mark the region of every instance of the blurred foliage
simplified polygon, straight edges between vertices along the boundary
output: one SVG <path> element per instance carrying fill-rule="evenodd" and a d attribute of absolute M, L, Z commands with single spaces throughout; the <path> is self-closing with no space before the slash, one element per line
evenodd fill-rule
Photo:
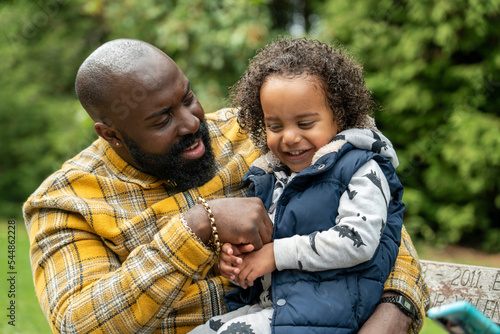
<path fill-rule="evenodd" d="M 85 39 L 75 39 L 75 31 L 92 29 L 88 22 L 77 20 L 79 13 L 75 8 L 66 8 L 55 1 L 46 4 L 27 1 L 13 1 L 0 3 L 0 24 L 3 35 L 0 41 L 0 88 L 0 156 L 0 208 L 2 216 L 18 218 L 22 215 L 20 205 L 48 174 L 60 167 L 61 163 L 88 145 L 91 127 L 85 112 L 75 100 L 73 90 L 75 71 L 81 60 L 82 54 L 90 47 Z"/>
<path fill-rule="evenodd" d="M 247 61 L 254 53 L 256 49 L 263 46 L 269 38 L 270 15 L 265 1 L 249 1 L 225 0 L 211 1 L 195 0 L 173 1 L 166 2 L 157 0 L 110 2 L 103 0 L 93 0 L 87 2 L 84 8 L 87 15 L 100 18 L 105 22 L 108 40 L 117 38 L 130 37 L 147 41 L 163 50 L 174 59 L 190 80 L 194 90 L 207 113 L 228 105 L 221 98 L 226 95 L 228 86 L 232 85 L 246 67 Z"/>
<path fill-rule="evenodd" d="M 45 177 L 95 139 L 91 122 L 74 95 L 74 78 L 80 64 L 93 50 L 106 41 L 124 37 L 141 39 L 157 46 L 174 59 L 192 82 L 194 90 L 207 113 L 227 105 L 227 88 L 237 81 L 255 51 L 279 34 L 303 35 L 342 45 L 364 65 L 367 84 L 382 107 L 375 115 L 378 126 L 394 143 L 400 158 L 399 174 L 406 189 L 404 200 L 407 206 L 405 223 L 412 236 L 436 243 L 470 243 L 491 251 L 499 251 L 500 227 L 500 167 L 500 0 L 460 0 L 425 1 L 325 0 L 185 0 L 169 1 L 151 0 L 114 2 L 102 0 L 52 0 L 44 1 L 13 0 L 0 2 L 0 57 L 0 128 L 0 190 L 0 211 L 5 216 L 20 217 L 20 205 Z"/>
<path fill-rule="evenodd" d="M 401 164 L 398 171 L 406 190 L 404 200 L 407 206 L 405 224 L 412 236 L 442 244 L 463 242 L 472 245 L 481 244 L 484 250 L 500 251 L 500 131 L 500 1 L 445 0 L 441 1 L 383 1 L 367 0 L 355 2 L 340 0 L 325 3 L 323 8 L 321 37 L 338 39 L 363 63 L 366 74 L 366 82 L 383 108 L 375 115 L 378 126 L 393 142 L 397 149 Z"/>

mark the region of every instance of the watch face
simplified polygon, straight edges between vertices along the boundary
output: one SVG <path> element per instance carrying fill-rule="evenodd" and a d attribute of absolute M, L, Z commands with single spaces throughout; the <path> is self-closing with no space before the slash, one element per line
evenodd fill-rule
<path fill-rule="evenodd" d="M 403 304 L 405 307 L 406 308 L 409 310 L 413 309 L 412 308 L 412 304 L 407 300 L 403 300 Z"/>

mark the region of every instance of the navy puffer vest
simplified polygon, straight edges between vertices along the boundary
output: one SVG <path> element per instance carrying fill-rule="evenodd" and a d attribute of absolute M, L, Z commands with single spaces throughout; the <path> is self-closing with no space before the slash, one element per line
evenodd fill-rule
<path fill-rule="evenodd" d="M 326 154 L 290 181 L 284 190 L 277 204 L 273 239 L 283 238 L 295 235 L 308 235 L 315 231 L 324 231 L 334 226 L 340 197 L 346 189 L 354 173 L 369 160 L 373 159 L 379 164 L 387 179 L 391 190 L 391 201 L 389 205 L 387 222 L 380 243 L 372 259 L 355 267 L 318 272 L 305 272 L 298 270 L 275 271 L 272 275 L 272 295 L 275 312 L 272 321 L 273 333 L 356 333 L 373 312 L 383 292 L 383 286 L 395 262 L 399 249 L 404 208 L 402 201 L 403 188 L 390 161 L 377 153 L 356 149 L 350 144 L 346 144 L 337 152 Z M 274 174 L 268 174 L 258 167 L 252 167 L 246 175 L 245 180 L 250 183 L 249 195 L 261 198 L 267 209 L 270 206 L 274 184 Z M 226 300 L 229 309 L 233 310 L 247 304 L 252 304 L 258 301 L 262 287 L 258 284 L 248 289 L 236 289 L 227 295 Z"/>

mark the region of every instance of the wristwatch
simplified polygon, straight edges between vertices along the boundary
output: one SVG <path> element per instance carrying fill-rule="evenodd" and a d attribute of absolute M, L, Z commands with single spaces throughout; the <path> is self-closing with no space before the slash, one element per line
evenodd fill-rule
<path fill-rule="evenodd" d="M 391 303 L 396 305 L 404 314 L 413 319 L 415 317 L 416 311 L 414 306 L 410 300 L 405 297 L 401 295 L 397 295 L 399 296 L 392 296 L 384 297 L 380 299 L 379 304 L 382 303 Z"/>

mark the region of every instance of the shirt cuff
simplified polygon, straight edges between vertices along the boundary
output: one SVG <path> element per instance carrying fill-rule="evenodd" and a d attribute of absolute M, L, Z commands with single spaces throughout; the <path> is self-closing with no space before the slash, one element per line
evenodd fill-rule
<path fill-rule="evenodd" d="M 298 269 L 298 257 L 297 246 L 295 238 L 300 236 L 291 237 L 280 239 L 273 240 L 273 244 L 275 259 L 277 270 L 294 269 Z"/>
<path fill-rule="evenodd" d="M 195 279 L 203 279 L 215 261 L 215 254 L 210 250 L 189 232 L 179 219 L 179 216 L 175 216 L 162 228 L 160 232 L 156 234 L 154 238 L 159 250 L 164 256 L 166 261 L 168 261 L 182 273 Z"/>

